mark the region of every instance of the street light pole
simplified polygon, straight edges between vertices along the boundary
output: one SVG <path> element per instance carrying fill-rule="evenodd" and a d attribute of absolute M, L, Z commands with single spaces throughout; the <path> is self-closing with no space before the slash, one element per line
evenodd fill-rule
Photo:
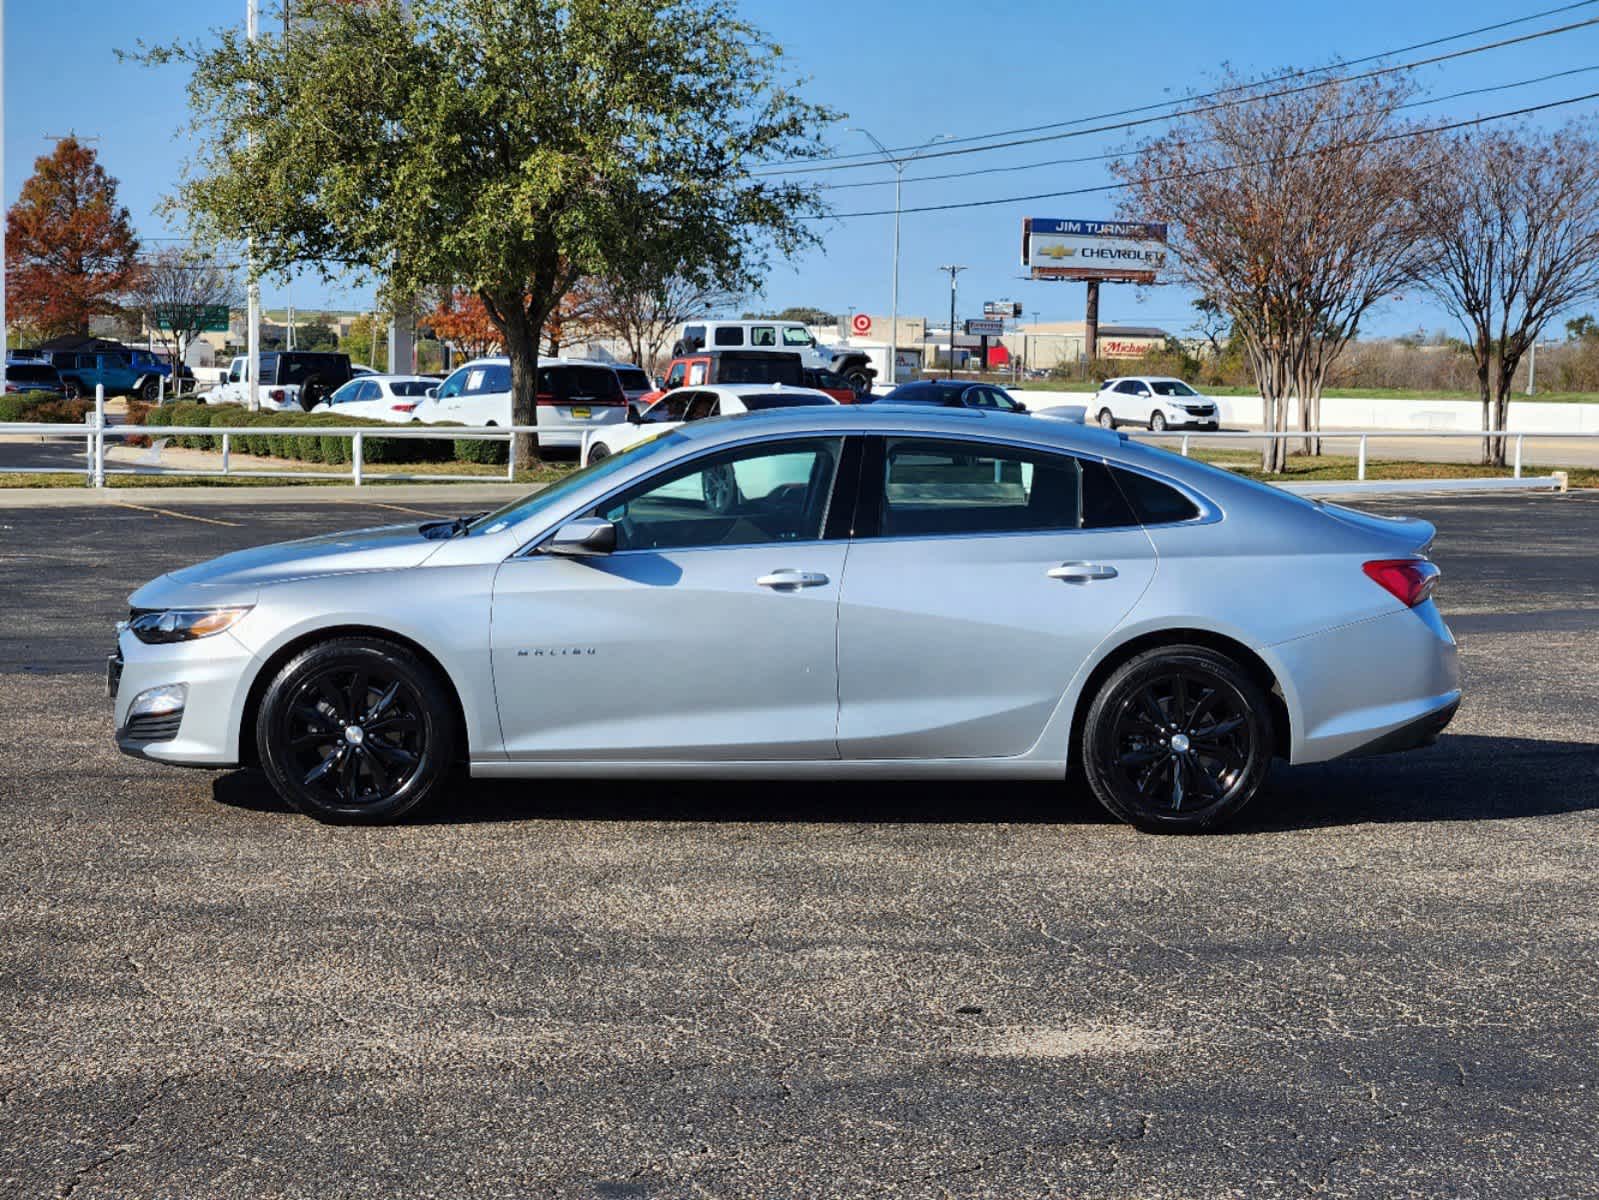
<path fill-rule="evenodd" d="M 967 269 L 965 265 L 949 264 L 940 266 L 939 270 L 949 272 L 950 280 L 949 355 L 948 353 L 947 377 L 953 379 L 954 370 L 956 305 L 957 274 L 962 270 Z"/>
<path fill-rule="evenodd" d="M 256 412 L 259 408 L 260 326 L 260 292 L 256 267 L 255 244 L 253 236 L 249 240 L 247 255 L 248 260 L 247 303 L 247 377 L 246 392 L 248 409 Z M 246 0 L 246 30 L 248 42 L 253 44 L 258 36 L 258 0 Z M 253 144 L 253 133 L 247 140 Z"/>
<path fill-rule="evenodd" d="M 918 158 L 920 154 L 896 155 L 868 130 L 852 126 L 849 131 L 861 133 L 873 143 L 886 161 L 894 167 L 896 173 L 895 187 L 894 224 L 891 287 L 891 331 L 889 339 L 889 382 L 891 386 L 897 383 L 898 292 L 901 237 L 902 192 L 903 172 L 906 165 Z M 940 134 L 931 139 L 922 149 L 949 138 L 949 134 Z"/>

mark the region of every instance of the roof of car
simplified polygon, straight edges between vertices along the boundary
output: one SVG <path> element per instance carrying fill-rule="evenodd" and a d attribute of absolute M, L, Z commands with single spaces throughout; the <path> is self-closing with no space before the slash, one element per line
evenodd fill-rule
<path fill-rule="evenodd" d="M 814 396 L 834 400 L 827 392 L 809 387 L 783 384 L 779 382 L 753 383 L 686 385 L 674 390 L 699 392 L 705 391 L 738 397 L 749 395 L 787 394 L 799 396 Z"/>
<path fill-rule="evenodd" d="M 990 435 L 999 438 L 1100 453 L 1129 444 L 1126 435 L 1075 422 L 1033 415 L 989 410 L 880 403 L 868 405 L 827 405 L 768 410 L 759 415 L 762 430 L 791 428 L 796 433 L 822 432 Z M 735 439 L 749 428 L 737 417 L 687 423 L 680 431 L 694 439 Z"/>
<path fill-rule="evenodd" d="M 591 359 L 559 357 L 550 358 L 541 356 L 537 364 L 541 369 L 547 366 L 589 366 L 619 369 L 638 369 L 635 364 Z M 478 357 L 457 365 L 456 369 L 476 365 L 509 365 L 509 358 L 505 355 L 491 355 Z"/>

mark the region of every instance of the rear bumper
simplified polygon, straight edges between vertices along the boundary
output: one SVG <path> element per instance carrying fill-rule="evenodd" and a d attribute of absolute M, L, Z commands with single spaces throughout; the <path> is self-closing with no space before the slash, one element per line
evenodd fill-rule
<path fill-rule="evenodd" d="M 1462 699 L 1456 643 L 1432 601 L 1413 608 L 1401 610 L 1271 647 L 1291 717 L 1291 762 L 1310 763 L 1351 755 L 1385 753 L 1427 744 L 1450 720 Z"/>

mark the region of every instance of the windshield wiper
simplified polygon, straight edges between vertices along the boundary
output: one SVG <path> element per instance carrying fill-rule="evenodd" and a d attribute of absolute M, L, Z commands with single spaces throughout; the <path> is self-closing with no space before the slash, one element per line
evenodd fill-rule
<path fill-rule="evenodd" d="M 442 520 L 422 523 L 418 528 L 418 532 L 424 537 L 435 540 L 447 540 L 467 531 L 471 523 L 486 515 L 489 510 L 485 510 L 449 520 Z"/>

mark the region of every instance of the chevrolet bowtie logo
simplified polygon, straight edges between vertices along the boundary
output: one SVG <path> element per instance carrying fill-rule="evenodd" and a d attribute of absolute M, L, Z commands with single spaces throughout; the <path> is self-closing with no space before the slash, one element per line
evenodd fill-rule
<path fill-rule="evenodd" d="M 1039 253 L 1043 256 L 1058 259 L 1075 256 L 1076 252 L 1075 248 L 1056 244 L 1044 247 Z"/>

